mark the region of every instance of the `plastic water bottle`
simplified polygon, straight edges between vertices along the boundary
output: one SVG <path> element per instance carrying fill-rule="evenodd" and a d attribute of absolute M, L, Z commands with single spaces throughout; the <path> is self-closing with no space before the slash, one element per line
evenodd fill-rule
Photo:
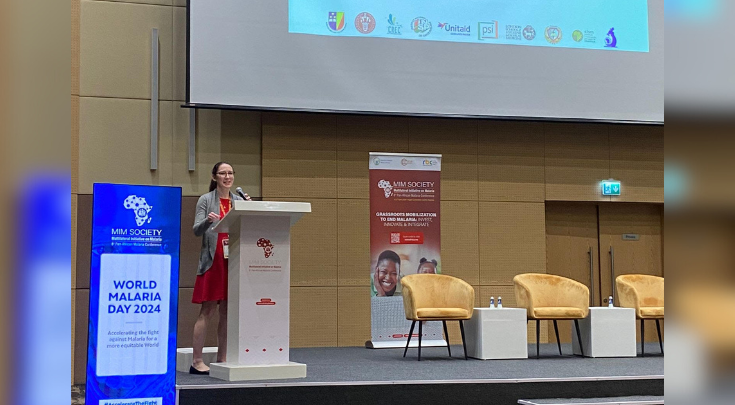
<path fill-rule="evenodd" d="M 613 297 L 611 296 L 609 296 L 608 301 L 608 308 L 614 308 Z"/>
<path fill-rule="evenodd" d="M 490 300 L 490 304 L 489 308 L 492 309 L 496 308 L 495 307 L 495 302 L 494 297 L 491 297 Z"/>
<path fill-rule="evenodd" d="M 497 308 L 503 308 L 502 303 L 502 299 L 499 295 L 497 302 Z"/>

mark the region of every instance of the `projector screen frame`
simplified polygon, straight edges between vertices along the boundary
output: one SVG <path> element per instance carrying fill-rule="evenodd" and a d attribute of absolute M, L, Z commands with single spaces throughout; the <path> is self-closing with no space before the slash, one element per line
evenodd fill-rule
<path fill-rule="evenodd" d="M 190 103 L 190 59 L 191 51 L 190 46 L 191 0 L 187 0 L 186 13 L 186 81 L 185 102 L 180 108 L 199 109 L 231 110 L 274 112 L 313 113 L 341 114 L 371 116 L 393 116 L 435 118 L 476 119 L 522 121 L 560 122 L 577 123 L 598 123 L 644 125 L 664 126 L 665 121 L 599 119 L 595 118 L 583 118 L 577 117 L 569 118 L 542 116 L 521 116 L 485 114 L 481 115 L 408 112 L 372 111 L 303 108 L 244 105 L 209 104 Z"/>

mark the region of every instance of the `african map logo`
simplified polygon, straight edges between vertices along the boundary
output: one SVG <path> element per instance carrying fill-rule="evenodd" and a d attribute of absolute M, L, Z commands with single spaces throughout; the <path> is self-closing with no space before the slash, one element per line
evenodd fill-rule
<path fill-rule="evenodd" d="M 125 199 L 123 204 L 125 209 L 132 210 L 134 213 L 137 226 L 142 226 L 147 223 L 150 223 L 152 219 L 149 214 L 153 207 L 149 205 L 144 197 L 139 197 L 135 195 L 130 195 Z"/>

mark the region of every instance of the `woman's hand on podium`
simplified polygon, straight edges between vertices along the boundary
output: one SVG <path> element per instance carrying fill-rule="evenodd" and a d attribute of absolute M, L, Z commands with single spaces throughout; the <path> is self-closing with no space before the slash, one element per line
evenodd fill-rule
<path fill-rule="evenodd" d="M 219 215 L 213 212 L 210 212 L 207 217 L 207 222 L 212 223 L 217 220 L 219 219 Z"/>

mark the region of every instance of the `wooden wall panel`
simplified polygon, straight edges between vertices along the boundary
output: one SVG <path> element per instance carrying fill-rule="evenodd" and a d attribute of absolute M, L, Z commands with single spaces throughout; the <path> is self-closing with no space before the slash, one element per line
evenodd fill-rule
<path fill-rule="evenodd" d="M 179 300 L 177 334 L 177 347 L 181 347 L 188 348 L 192 347 L 194 325 L 197 320 L 201 309 L 201 305 L 192 303 L 193 288 L 179 288 Z M 208 325 L 205 341 L 205 347 L 215 347 L 218 345 L 217 332 L 217 328 L 219 321 L 219 315 L 217 311 L 212 317 Z"/>
<path fill-rule="evenodd" d="M 74 385 L 75 364 L 76 360 L 76 354 L 75 350 L 76 340 L 75 338 L 76 334 L 76 301 L 77 295 L 75 290 L 72 286 L 71 293 L 71 372 L 70 377 L 71 381 L 71 385 Z M 72 277 L 72 284 L 74 279 Z"/>
<path fill-rule="evenodd" d="M 290 319 L 290 347 L 333 347 L 338 345 L 337 321 L 338 317 L 337 307 L 338 303 L 338 295 L 337 288 L 331 287 L 292 287 L 291 292 Z"/>
<path fill-rule="evenodd" d="M 72 94 L 70 107 L 71 111 L 71 193 L 79 193 L 79 139 L 80 123 L 79 119 L 80 107 L 80 101 L 78 96 Z"/>
<path fill-rule="evenodd" d="M 369 152 L 386 152 L 399 153 L 408 151 L 408 141 L 409 119 L 402 117 L 387 117 L 342 115 L 337 117 L 337 190 L 339 198 L 356 198 L 365 199 L 369 198 L 368 172 Z"/>
<path fill-rule="evenodd" d="M 236 186 L 240 186 L 252 197 L 262 197 L 261 184 L 261 113 L 246 111 L 222 111 L 221 136 L 222 160 L 231 163 L 236 171 Z"/>
<path fill-rule="evenodd" d="M 514 121 L 493 121 L 488 120 L 479 122 L 478 154 L 479 200 L 484 201 L 508 201 L 543 202 L 545 197 L 544 170 L 544 157 L 545 145 L 543 127 L 542 123 Z"/>
<path fill-rule="evenodd" d="M 609 249 L 613 246 L 615 257 L 615 277 L 625 274 L 646 274 L 662 276 L 661 241 L 661 217 L 663 213 L 663 206 L 654 204 L 626 204 L 604 204 L 599 206 L 599 226 L 601 258 L 600 268 L 603 295 L 605 299 L 611 290 L 614 280 L 611 276 Z M 621 239 L 623 234 L 634 234 L 640 236 L 638 241 L 629 241 Z"/>
<path fill-rule="evenodd" d="M 610 125 L 610 177 L 621 181 L 621 196 L 613 197 L 613 201 L 647 202 L 664 203 L 664 126 L 648 126 Z"/>
<path fill-rule="evenodd" d="M 370 217 L 369 200 L 337 199 L 337 218 L 338 282 L 340 286 L 370 286 L 370 246 L 369 223 Z"/>
<path fill-rule="evenodd" d="M 182 194 L 186 196 L 199 196 L 207 192 L 211 178 L 211 170 L 216 163 L 222 160 L 222 112 L 218 110 L 196 110 L 180 108 L 180 103 L 176 102 L 173 111 L 173 142 L 172 147 L 173 153 L 172 176 L 174 185 L 182 187 Z M 197 114 L 195 169 L 192 173 L 188 170 L 189 117 L 192 113 Z M 243 171 L 235 168 L 237 172 Z M 240 181 L 238 176 L 235 181 Z"/>
<path fill-rule="evenodd" d="M 80 62 L 80 25 L 81 9 L 80 0 L 71 0 L 71 95 L 79 95 L 79 84 Z"/>
<path fill-rule="evenodd" d="M 338 345 L 342 347 L 347 346 L 364 346 L 365 342 L 371 338 L 371 314 L 370 293 L 368 288 L 364 287 L 340 287 L 338 289 Z"/>
<path fill-rule="evenodd" d="M 172 102 L 160 102 L 159 141 L 159 170 L 150 171 L 150 101 L 138 100 L 82 97 L 80 101 L 79 164 L 79 193 L 91 194 L 93 182 L 106 182 L 157 185 L 172 185 Z"/>
<path fill-rule="evenodd" d="M 75 330 L 74 335 L 74 339 L 72 343 L 74 347 L 73 353 L 75 357 L 73 362 L 74 368 L 74 376 L 73 380 L 74 384 L 84 384 L 86 380 L 87 351 L 89 308 L 89 289 L 77 289 L 72 292 L 76 295 L 75 302 L 75 308 L 74 323 L 71 327 Z"/>
<path fill-rule="evenodd" d="M 172 5 L 172 0 L 91 0 L 94 1 L 106 1 L 126 3 L 148 4 L 151 5 L 168 5 L 168 6 Z"/>
<path fill-rule="evenodd" d="M 585 284 L 588 288 L 592 286 L 590 280 L 590 269 L 589 252 L 591 248 L 595 275 L 594 288 L 594 305 L 600 305 L 599 269 L 598 240 L 598 214 L 596 205 L 589 203 L 546 203 L 546 238 L 547 254 L 546 273 L 570 278 Z"/>
<path fill-rule="evenodd" d="M 335 115 L 317 114 L 264 113 L 262 117 L 263 151 L 262 159 L 263 187 L 263 196 L 270 198 L 337 198 L 336 129 L 336 119 Z"/>
<path fill-rule="evenodd" d="M 185 101 L 186 97 L 187 84 L 186 80 L 187 52 L 187 12 L 185 7 L 174 7 L 173 10 L 172 58 L 173 62 L 172 75 L 172 99 L 180 101 Z"/>
<path fill-rule="evenodd" d="M 77 215 L 76 244 L 77 248 L 76 263 L 76 271 L 74 272 L 76 277 L 75 287 L 88 289 L 90 284 L 91 249 L 92 217 L 92 210 L 93 206 L 92 195 L 78 195 L 77 200 Z"/>
<path fill-rule="evenodd" d="M 599 219 L 601 257 L 600 270 L 601 288 L 604 298 L 612 293 L 615 277 L 626 274 L 647 274 L 659 276 L 663 276 L 661 249 L 662 238 L 661 229 L 661 218 L 663 214 L 663 206 L 655 204 L 634 204 L 621 203 L 601 205 Z M 646 341 L 652 341 L 658 340 L 655 328 L 651 322 L 646 333 Z M 611 265 L 609 251 L 611 245 L 614 249 L 615 266 L 614 277 L 611 273 Z M 623 234 L 639 234 L 639 241 L 627 241 L 622 239 Z M 697 263 L 696 269 L 700 267 L 702 263 Z M 603 304 L 607 302 L 605 298 Z"/>
<path fill-rule="evenodd" d="M 186 196 L 199 196 L 207 192 L 211 178 L 211 171 L 216 162 L 225 161 L 231 163 L 236 173 L 235 186 L 241 186 L 251 197 L 261 197 L 261 117 L 259 112 L 243 111 L 195 110 L 181 107 L 181 102 L 173 102 L 173 177 L 174 185 L 182 187 L 182 193 Z M 192 113 L 197 113 L 197 125 L 195 163 L 195 171 L 188 171 L 189 118 Z"/>
<path fill-rule="evenodd" d="M 478 178 L 477 155 L 478 140 L 477 129 L 477 121 L 473 120 L 422 118 L 411 118 L 410 125 L 409 152 L 413 153 L 442 154 L 441 195 L 441 200 L 468 201 L 478 200 Z"/>
<path fill-rule="evenodd" d="M 279 198 L 280 201 L 306 202 L 311 203 L 312 212 L 303 216 L 296 225 L 291 228 L 291 286 L 316 287 L 337 286 L 337 199 L 291 199 Z"/>
<path fill-rule="evenodd" d="M 442 242 L 441 261 L 441 268 L 442 274 L 458 277 L 473 285 L 478 285 L 480 281 L 480 272 L 478 242 L 478 201 L 442 201 L 441 206 L 441 238 Z"/>
<path fill-rule="evenodd" d="M 78 212 L 78 194 L 72 194 L 71 197 L 71 290 L 75 289 L 77 284 L 77 269 L 76 265 L 78 248 L 77 245 L 77 232 L 78 226 L 77 222 Z"/>
<path fill-rule="evenodd" d="M 172 100 L 172 60 L 173 7 L 156 6 L 115 2 L 81 0 L 80 95 L 84 96 L 150 99 L 151 61 L 151 33 L 153 28 L 159 28 L 160 63 L 159 94 L 161 100 Z"/>
<path fill-rule="evenodd" d="M 545 162 L 546 200 L 579 201 L 609 201 L 609 197 L 602 197 L 600 190 L 600 181 L 610 178 L 610 154 L 608 130 L 608 126 L 603 124 L 545 123 L 546 147 Z"/>
<path fill-rule="evenodd" d="M 512 285 L 512 278 L 517 274 L 533 272 L 545 273 L 546 266 L 544 203 L 515 203 L 479 202 L 479 240 L 480 262 L 480 279 L 481 285 Z"/>
<path fill-rule="evenodd" d="M 480 290 L 478 292 L 480 296 L 479 303 L 479 307 L 488 307 L 491 296 L 494 298 L 497 306 L 497 299 L 502 297 L 503 306 L 507 308 L 517 308 L 517 304 L 513 285 L 494 285 L 492 286 L 480 286 Z"/>

